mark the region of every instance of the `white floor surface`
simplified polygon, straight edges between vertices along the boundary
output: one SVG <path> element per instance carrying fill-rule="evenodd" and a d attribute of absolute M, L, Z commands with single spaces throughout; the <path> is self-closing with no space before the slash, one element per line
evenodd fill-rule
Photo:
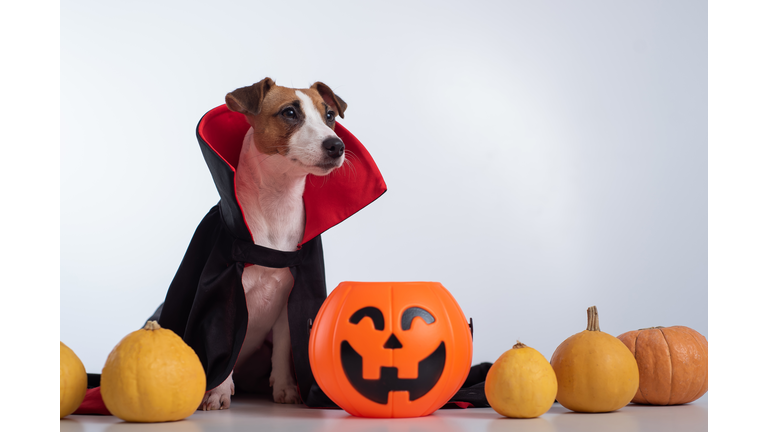
<path fill-rule="evenodd" d="M 500 416 L 490 408 L 442 409 L 429 416 L 409 419 L 378 419 L 356 418 L 339 409 L 312 409 L 301 406 L 275 404 L 268 400 L 246 395 L 241 397 L 236 395 L 229 410 L 203 412 L 199 411 L 184 420 L 175 422 L 142 424 L 124 422 L 113 416 L 71 415 L 60 421 L 60 432 L 93 432 L 97 431 L 120 432 L 162 431 L 175 432 L 242 431 L 393 432 L 452 432 L 477 431 L 500 432 L 504 431 L 539 432 L 569 431 L 574 432 L 625 432 L 646 431 L 661 432 L 706 431 L 708 426 L 708 406 L 707 395 L 691 404 L 667 407 L 661 406 L 645 406 L 631 404 L 615 412 L 598 414 L 574 413 L 557 404 L 541 417 L 534 419 L 510 419 Z"/>

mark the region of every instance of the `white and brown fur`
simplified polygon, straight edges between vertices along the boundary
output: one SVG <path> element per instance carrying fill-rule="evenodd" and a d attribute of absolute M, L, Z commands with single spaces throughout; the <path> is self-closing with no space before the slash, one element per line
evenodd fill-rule
<path fill-rule="evenodd" d="M 244 114 L 251 127 L 244 138 L 235 177 L 236 193 L 255 244 L 282 251 L 295 251 L 303 236 L 305 215 L 302 198 L 307 174 L 326 176 L 344 163 L 345 157 L 343 144 L 334 131 L 336 114 L 343 118 L 347 104 L 325 84 L 318 82 L 307 89 L 295 89 L 278 86 L 269 77 L 251 86 L 240 88 L 226 95 L 226 104 L 230 110 Z M 247 375 L 249 365 L 247 361 L 263 344 L 268 334 L 272 330 L 273 345 L 269 383 L 272 387 L 273 401 L 281 403 L 300 403 L 299 397 L 291 369 L 291 349 L 287 309 L 287 301 L 294 281 L 288 268 L 276 269 L 252 265 L 245 268 L 242 277 L 248 313 L 248 325 L 245 340 L 235 367 L 236 374 Z M 232 372 L 222 384 L 206 393 L 199 410 L 228 409 L 235 386 Z"/>

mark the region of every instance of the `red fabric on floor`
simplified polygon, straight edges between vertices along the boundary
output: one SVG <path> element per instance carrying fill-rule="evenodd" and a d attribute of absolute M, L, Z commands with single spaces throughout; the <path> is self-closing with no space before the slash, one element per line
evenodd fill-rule
<path fill-rule="evenodd" d="M 104 403 L 100 391 L 100 386 L 87 390 L 84 400 L 78 408 L 73 414 L 90 414 L 111 415 L 111 414 Z"/>

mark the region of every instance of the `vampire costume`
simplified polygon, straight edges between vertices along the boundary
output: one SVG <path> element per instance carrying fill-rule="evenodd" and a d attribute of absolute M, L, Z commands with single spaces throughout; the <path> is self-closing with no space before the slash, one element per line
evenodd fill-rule
<path fill-rule="evenodd" d="M 344 166 L 325 177 L 308 176 L 303 197 L 306 216 L 304 236 L 296 251 L 286 252 L 255 245 L 235 192 L 235 176 L 243 138 L 250 127 L 243 114 L 230 111 L 224 104 L 204 114 L 197 127 L 197 139 L 220 196 L 220 201 L 204 217 L 197 228 L 167 293 L 165 301 L 150 319 L 157 320 L 162 327 L 174 331 L 198 354 L 207 378 L 207 390 L 211 390 L 223 382 L 233 370 L 245 337 L 248 318 L 245 295 L 241 280 L 244 267 L 248 264 L 290 269 L 295 282 L 287 301 L 293 364 L 300 397 L 306 405 L 314 407 L 336 407 L 316 384 L 310 367 L 308 353 L 308 320 L 314 318 L 327 295 L 321 238 L 320 234 L 341 222 L 374 201 L 386 191 L 386 185 L 375 163 L 363 145 L 340 124 L 336 123 L 335 132 L 344 143 L 351 167 Z M 100 397 L 99 375 L 89 375 L 89 389 L 85 400 L 74 414 L 109 414 Z M 462 389 L 459 406 L 487 406 L 481 388 Z M 468 379 L 464 387 L 474 384 L 482 385 L 485 373 L 475 379 Z M 469 378 L 480 371 L 474 366 Z M 481 372 L 487 372 L 487 364 Z"/>
<path fill-rule="evenodd" d="M 243 138 L 250 127 L 243 114 L 233 112 L 223 104 L 204 115 L 197 128 L 197 138 L 221 199 L 202 220 L 195 233 L 159 311 L 159 324 L 181 336 L 198 355 L 206 372 L 208 390 L 215 388 L 224 381 L 233 369 L 245 337 L 248 319 L 245 295 L 241 280 L 244 266 L 253 264 L 274 268 L 289 268 L 295 281 L 288 300 L 288 315 L 294 368 L 301 398 L 307 404 L 310 389 L 316 385 L 309 365 L 307 321 L 315 317 L 327 294 L 325 279 L 321 234 L 371 203 L 386 191 L 386 186 L 376 165 L 363 145 L 338 122 L 334 130 L 352 156 L 347 159 L 351 167 L 344 166 L 325 177 L 307 176 L 303 198 L 306 216 L 304 236 L 296 251 L 286 252 L 255 245 L 235 192 L 235 176 Z"/>

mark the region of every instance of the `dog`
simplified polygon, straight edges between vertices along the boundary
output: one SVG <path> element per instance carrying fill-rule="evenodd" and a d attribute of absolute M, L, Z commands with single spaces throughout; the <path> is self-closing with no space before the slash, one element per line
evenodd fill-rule
<path fill-rule="evenodd" d="M 345 145 L 334 131 L 336 116 L 343 118 L 347 104 L 326 85 L 319 81 L 304 90 L 277 86 L 272 79 L 267 78 L 251 86 L 239 88 L 227 94 L 225 98 L 226 106 L 232 111 L 244 114 L 250 128 L 245 136 L 240 153 L 235 182 L 236 194 L 255 244 L 280 251 L 295 251 L 304 233 L 305 214 L 302 198 L 308 174 L 327 176 L 345 163 Z M 273 344 L 269 382 L 274 403 L 301 403 L 291 369 L 291 348 L 288 322 L 287 301 L 293 285 L 293 277 L 288 268 L 278 269 L 249 264 L 243 271 L 242 278 L 248 313 L 248 324 L 245 339 L 233 372 L 242 370 L 247 359 L 262 346 L 271 330 Z M 221 385 L 206 393 L 200 405 L 201 410 L 228 409 L 235 387 L 232 372 Z"/>

